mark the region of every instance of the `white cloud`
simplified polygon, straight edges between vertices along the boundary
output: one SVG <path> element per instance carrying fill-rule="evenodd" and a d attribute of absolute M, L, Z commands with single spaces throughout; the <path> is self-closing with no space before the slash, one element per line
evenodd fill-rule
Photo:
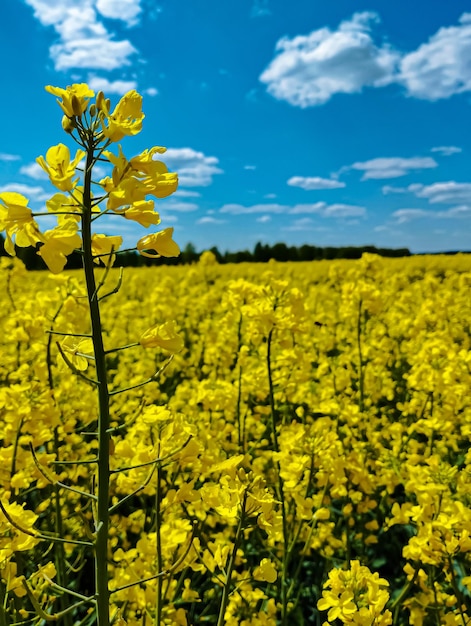
<path fill-rule="evenodd" d="M 327 218 L 365 217 L 366 213 L 366 208 L 358 206 L 343 204 L 335 204 L 329 205 L 324 202 L 318 202 L 310 204 L 298 204 L 293 206 L 278 204 L 258 204 L 250 206 L 245 206 L 238 204 L 227 204 L 220 208 L 220 213 L 229 213 L 234 215 L 253 214 L 260 213 L 269 214 L 302 215 L 300 214 L 310 215 L 315 214 Z"/>
<path fill-rule="evenodd" d="M 397 187 L 386 185 L 384 186 L 383 186 L 381 190 L 384 195 L 393 194 L 398 194 L 407 193 L 410 191 L 408 187 Z"/>
<path fill-rule="evenodd" d="M 471 203 L 471 183 L 459 183 L 452 180 L 447 182 L 441 182 L 426 186 L 420 184 L 410 185 L 407 189 L 420 198 L 426 198 L 432 204 L 441 203 L 448 204 L 464 204 Z"/>
<path fill-rule="evenodd" d="M 212 224 L 217 225 L 226 223 L 226 221 L 215 218 L 211 216 L 205 216 L 197 220 L 196 224 L 200 225 L 203 224 Z"/>
<path fill-rule="evenodd" d="M 404 56 L 400 64 L 400 81 L 405 85 L 408 95 L 418 98 L 432 100 L 447 98 L 453 95 L 471 90 L 471 18 L 471 13 L 466 13 L 461 16 L 458 26 L 443 27 L 416 50 Z"/>
<path fill-rule="evenodd" d="M 191 148 L 186 147 L 184 148 L 169 148 L 166 152 L 163 158 L 168 167 L 178 173 L 180 185 L 189 187 L 208 186 L 212 184 L 214 175 L 224 173 L 218 166 L 219 160 L 213 156 L 208 156 Z"/>
<path fill-rule="evenodd" d="M 118 69 L 131 64 L 130 57 L 137 52 L 130 42 L 126 40 L 122 41 L 114 41 L 104 38 L 96 38 L 92 39 L 78 39 L 51 46 L 51 57 L 54 62 L 56 71 L 64 71 L 73 68 L 85 68 L 106 70 L 108 71 Z M 99 54 L 95 51 L 100 50 Z"/>
<path fill-rule="evenodd" d="M 299 187 L 305 190 L 320 190 L 342 188 L 346 186 L 345 183 L 336 180 L 330 179 L 326 179 L 319 177 L 310 177 L 292 176 L 286 183 L 291 186 Z"/>
<path fill-rule="evenodd" d="M 366 214 L 366 208 L 359 206 L 343 204 L 335 204 L 331 205 L 327 205 L 322 212 L 323 217 L 343 218 L 356 217 L 364 217 Z"/>
<path fill-rule="evenodd" d="M 438 153 L 443 156 L 449 156 L 453 154 L 460 153 L 462 152 L 462 148 L 454 146 L 441 146 L 437 147 L 433 147 L 430 152 L 434 152 Z"/>
<path fill-rule="evenodd" d="M 158 92 L 157 88 L 153 87 L 150 87 L 144 90 L 143 89 L 143 94 L 148 96 L 153 97 L 157 96 L 159 92 Z"/>
<path fill-rule="evenodd" d="M 268 223 L 272 219 L 270 215 L 264 215 L 257 218 L 256 219 L 257 222 L 262 223 Z"/>
<path fill-rule="evenodd" d="M 295 220 L 288 226 L 282 229 L 288 231 L 297 231 L 308 230 L 312 229 L 313 221 L 311 218 L 302 218 Z"/>
<path fill-rule="evenodd" d="M 245 206 L 238 204 L 227 204 L 222 206 L 220 210 L 221 213 L 227 213 L 235 215 L 247 214 L 262 213 L 279 213 L 286 212 L 289 207 L 284 205 L 276 204 L 260 204 L 249 206 Z"/>
<path fill-rule="evenodd" d="M 15 161 L 20 160 L 21 157 L 19 155 L 15 155 L 7 153 L 0 153 L 0 161 L 7 162 Z"/>
<path fill-rule="evenodd" d="M 7 192 L 16 192 L 21 194 L 27 197 L 31 201 L 41 202 L 51 197 L 51 193 L 46 193 L 42 187 L 38 186 L 32 186 L 24 184 L 18 183 L 9 183 L 0 187 L 0 193 Z"/>
<path fill-rule="evenodd" d="M 126 22 L 129 26 L 134 25 L 138 21 L 137 19 L 141 12 L 140 0 L 97 0 L 96 6 L 98 10 L 104 17 L 120 20 Z"/>
<path fill-rule="evenodd" d="M 360 180 L 397 178 L 406 175 L 412 171 L 434 168 L 438 166 L 437 162 L 431 157 L 415 157 L 409 158 L 394 157 L 390 158 L 377 158 L 362 162 L 353 163 L 352 165 L 341 168 L 340 173 L 350 170 L 356 170 L 365 172 Z"/>
<path fill-rule="evenodd" d="M 247 170 L 251 171 L 256 170 L 256 166 L 254 165 L 246 165 L 245 164 L 244 169 Z"/>
<path fill-rule="evenodd" d="M 445 211 L 441 211 L 437 213 L 437 217 L 442 218 L 466 218 L 471 216 L 471 205 L 462 205 L 453 207 Z"/>
<path fill-rule="evenodd" d="M 89 75 L 87 83 L 95 92 L 102 91 L 107 95 L 111 93 L 122 95 L 137 87 L 137 82 L 133 80 L 129 81 L 119 80 L 111 81 L 104 77 L 93 75 Z"/>
<path fill-rule="evenodd" d="M 458 219 L 471 217 L 471 205 L 459 205 L 446 210 L 437 212 L 420 209 L 401 209 L 394 212 L 392 216 L 398 224 L 408 222 L 412 220 L 421 218 L 440 219 Z"/>
<path fill-rule="evenodd" d="M 170 199 L 165 201 L 160 205 L 156 208 L 161 208 L 166 211 L 191 212 L 196 210 L 199 208 L 197 204 L 188 202 L 181 202 L 175 201 Z"/>
<path fill-rule="evenodd" d="M 201 197 L 201 195 L 199 192 L 190 190 L 177 189 L 177 191 L 172 194 L 172 198 L 179 197 Z"/>
<path fill-rule="evenodd" d="M 278 196 L 274 193 L 268 193 L 264 195 L 265 200 L 266 199 L 274 199 Z"/>
<path fill-rule="evenodd" d="M 34 9 L 34 16 L 43 26 L 52 26 L 60 39 L 50 47 L 50 55 L 57 71 L 73 68 L 112 70 L 121 68 L 131 64 L 131 57 L 138 52 L 128 40 L 116 40 L 100 20 L 96 10 L 99 3 L 103 11 L 116 10 L 109 7 L 122 7 L 122 13 L 118 17 L 129 26 L 134 24 L 140 0 L 25 0 L 26 3 Z M 132 5 L 126 9 L 125 5 Z"/>
<path fill-rule="evenodd" d="M 324 210 L 326 206 L 325 202 L 320 201 L 315 203 L 309 204 L 298 204 L 293 207 L 289 210 L 289 213 L 294 214 L 320 214 L 322 210 Z"/>
<path fill-rule="evenodd" d="M 20 173 L 25 175 L 36 180 L 49 180 L 48 174 L 40 167 L 38 163 L 34 162 L 24 165 L 20 168 Z"/>
<path fill-rule="evenodd" d="M 422 209 L 410 208 L 404 208 L 393 212 L 392 217 L 396 220 L 398 224 L 405 223 L 414 219 L 430 216 L 430 212 Z"/>
<path fill-rule="evenodd" d="M 326 27 L 313 31 L 308 35 L 299 35 L 291 39 L 285 37 L 279 40 L 276 46 L 277 55 L 258 79 L 267 85 L 267 91 L 276 98 L 302 108 L 324 104 L 336 93 L 360 93 L 365 86 L 382 86 L 392 81 L 399 58 L 399 54 L 386 44 L 376 46 L 371 35 L 371 24 L 379 20 L 377 13 L 367 12 L 353 14 L 351 19 L 341 23 L 337 30 L 333 31 Z"/>

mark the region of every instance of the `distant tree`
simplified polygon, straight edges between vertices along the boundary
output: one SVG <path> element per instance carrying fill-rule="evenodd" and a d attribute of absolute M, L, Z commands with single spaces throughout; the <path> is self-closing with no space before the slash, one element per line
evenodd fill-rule
<path fill-rule="evenodd" d="M 224 258 L 216 246 L 213 246 L 210 250 L 215 256 L 218 264 L 222 263 L 224 262 Z"/>
<path fill-rule="evenodd" d="M 185 247 L 181 253 L 180 257 L 181 261 L 180 262 L 184 264 L 189 264 L 194 263 L 199 260 L 199 255 L 194 246 L 190 241 Z"/>

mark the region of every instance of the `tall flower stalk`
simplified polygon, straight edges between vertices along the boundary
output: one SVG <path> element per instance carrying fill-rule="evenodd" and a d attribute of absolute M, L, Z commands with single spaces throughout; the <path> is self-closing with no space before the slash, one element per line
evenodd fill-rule
<path fill-rule="evenodd" d="M 91 462 L 96 468 L 90 493 L 74 490 L 92 503 L 93 517 L 92 542 L 74 542 L 83 545 L 91 545 L 93 551 L 95 587 L 92 598 L 68 591 L 82 599 L 79 603 L 60 612 L 68 618 L 72 610 L 81 605 L 94 604 L 98 626 L 110 626 L 109 556 L 110 552 L 110 397 L 125 390 L 109 390 L 106 355 L 111 352 L 135 346 L 162 347 L 171 353 L 180 350 L 183 344 L 170 322 L 154 326 L 144 334 L 139 343 L 106 350 L 100 311 L 100 299 L 113 293 L 102 294 L 108 269 L 112 266 L 123 240 L 122 236 L 109 236 L 94 232 L 94 222 L 105 214 L 134 221 L 145 227 L 160 224 L 160 218 L 148 196 L 163 198 L 174 192 L 178 183 L 177 174 L 168 171 L 165 165 L 153 157 L 165 151 L 163 147 L 156 146 L 128 160 L 119 145 L 117 155 L 107 150 L 111 144 L 141 131 L 143 117 L 141 96 L 134 90 L 126 94 L 111 113 L 109 100 L 99 91 L 93 104 L 89 102 L 96 94 L 85 84 L 75 84 L 64 89 L 48 86 L 46 90 L 59 98 L 58 102 L 64 114 L 61 125 L 80 147 L 72 158 L 68 147 L 61 143 L 50 148 L 44 157 L 38 157 L 37 161 L 58 191 L 46 204 L 47 212 L 32 213 L 23 194 L 8 192 L 0 194 L 0 229 L 6 232 L 5 250 L 14 256 L 16 246 L 35 246 L 48 267 L 55 275 L 64 269 L 69 255 L 77 250 L 82 256 L 89 313 L 90 333 L 57 332 L 66 338 L 58 347 L 63 358 L 72 371 L 97 388 L 97 455 Z M 169 228 L 139 239 L 135 248 L 141 254 L 153 257 L 179 255 L 179 247 L 172 239 L 173 229 Z M 58 220 L 55 228 L 42 233 L 35 218 L 54 214 Z M 93 172 L 98 161 L 109 164 L 110 175 L 95 183 Z M 27 594 L 39 614 L 43 612 L 30 588 L 26 585 Z M 101 263 L 106 266 L 105 278 L 97 279 L 95 267 Z M 90 363 L 94 365 L 94 375 L 89 376 L 84 373 Z M 71 491 L 75 489 L 56 481 L 55 487 Z M 68 592 L 61 576 L 60 592 Z M 35 456 L 35 462 L 47 481 L 50 477 L 41 469 Z M 65 541 L 58 536 L 52 541 Z M 143 383 L 156 379 L 152 377 Z"/>

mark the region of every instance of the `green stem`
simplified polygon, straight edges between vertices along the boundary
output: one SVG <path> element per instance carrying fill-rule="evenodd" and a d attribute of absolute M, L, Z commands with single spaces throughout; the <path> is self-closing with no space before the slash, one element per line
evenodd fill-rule
<path fill-rule="evenodd" d="M 108 430 L 110 426 L 109 394 L 108 390 L 107 373 L 100 312 L 94 269 L 92 250 L 92 233 L 91 229 L 92 207 L 91 187 L 92 171 L 94 160 L 94 149 L 91 141 L 88 146 L 84 182 L 82 224 L 83 262 L 90 313 L 92 339 L 94 348 L 99 410 L 98 415 L 98 449 L 97 494 L 95 556 L 95 588 L 98 626 L 110 626 L 109 607 L 108 566 L 108 544 L 109 526 L 110 436 Z"/>
<path fill-rule="evenodd" d="M 162 539 L 161 537 L 162 521 L 161 501 L 162 497 L 162 487 L 161 483 L 162 479 L 162 469 L 160 461 L 157 465 L 157 482 L 155 499 L 156 513 L 156 541 L 157 563 L 157 572 L 160 574 L 163 570 Z M 156 581 L 156 601 L 155 622 L 155 626 L 159 626 L 162 622 L 162 589 L 163 577 L 159 576 Z"/>
<path fill-rule="evenodd" d="M 357 332 L 357 342 L 359 357 L 359 408 L 361 412 L 364 410 L 364 370 L 363 363 L 362 344 L 361 340 L 362 328 L 362 302 L 360 299 L 358 309 Z"/>
<path fill-rule="evenodd" d="M 278 481 L 278 485 L 279 499 L 281 504 L 283 539 L 282 571 L 281 574 L 281 593 L 282 615 L 281 626 L 287 626 L 289 596 L 288 591 L 288 567 L 290 555 L 289 546 L 289 537 L 283 479 L 281 476 L 281 467 L 278 460 L 276 466 Z M 269 390 L 269 397 L 271 413 L 271 421 L 274 451 L 278 454 L 279 450 L 277 431 L 273 381 L 271 362 L 271 351 L 273 335 L 273 329 L 271 329 L 267 338 L 267 366 Z"/>
<path fill-rule="evenodd" d="M 225 622 L 224 618 L 230 595 L 232 574 L 235 564 L 237 554 L 242 534 L 245 518 L 246 511 L 247 491 L 244 491 L 243 499 L 241 505 L 241 510 L 237 529 L 232 551 L 226 571 L 225 581 L 220 606 L 218 620 L 216 626 L 223 626 Z"/>

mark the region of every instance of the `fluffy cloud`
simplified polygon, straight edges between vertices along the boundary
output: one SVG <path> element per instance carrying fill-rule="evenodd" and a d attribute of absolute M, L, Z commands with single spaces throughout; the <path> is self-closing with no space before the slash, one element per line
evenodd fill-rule
<path fill-rule="evenodd" d="M 24 184 L 18 183 L 10 183 L 0 187 L 0 193 L 7 192 L 14 192 L 19 193 L 27 197 L 30 201 L 35 202 L 41 202 L 45 200 L 50 198 L 51 194 L 46 192 L 42 187 L 38 186 L 32 186 Z"/>
<path fill-rule="evenodd" d="M 345 183 L 332 179 L 326 179 L 318 177 L 310 177 L 292 176 L 286 183 L 291 186 L 299 187 L 305 190 L 320 190 L 342 188 L 346 186 Z"/>
<path fill-rule="evenodd" d="M 218 225 L 226 223 L 226 221 L 224 220 L 218 219 L 211 216 L 203 216 L 203 217 L 198 220 L 197 220 L 196 224 L 201 225 L 205 224 L 209 224 Z"/>
<path fill-rule="evenodd" d="M 423 99 L 435 100 L 471 90 L 471 65 L 469 61 L 471 57 L 471 13 L 465 13 L 460 18 L 459 25 L 441 28 L 425 43 L 416 50 L 404 56 L 400 64 L 400 75 L 399 79 L 406 87 L 408 95 Z"/>
<path fill-rule="evenodd" d="M 115 93 L 121 95 L 122 95 L 137 87 L 137 82 L 133 80 L 129 81 L 119 80 L 111 81 L 106 78 L 93 75 L 90 75 L 87 82 L 92 89 L 97 92 L 102 91 L 107 94 Z"/>
<path fill-rule="evenodd" d="M 32 163 L 25 165 L 20 168 L 20 173 L 25 175 L 36 180 L 49 180 L 48 174 L 40 167 L 38 163 L 32 161 Z"/>
<path fill-rule="evenodd" d="M 162 208 L 162 210 L 168 211 L 187 212 L 191 212 L 196 210 L 200 207 L 197 204 L 189 202 L 184 202 L 174 201 L 173 199 L 169 199 L 160 204 L 158 208 Z"/>
<path fill-rule="evenodd" d="M 471 183 L 459 183 L 452 180 L 447 182 L 441 182 L 426 186 L 419 184 L 409 185 L 408 190 L 420 198 L 426 198 L 432 204 L 440 203 L 447 204 L 471 204 Z"/>
<path fill-rule="evenodd" d="M 0 153 L 0 161 L 7 162 L 15 161 L 20 160 L 20 156 L 7 153 Z"/>
<path fill-rule="evenodd" d="M 140 0 L 97 0 L 96 6 L 98 10 L 104 17 L 120 20 L 126 22 L 129 26 L 135 24 L 142 10 L 140 6 Z"/>
<path fill-rule="evenodd" d="M 353 14 L 352 19 L 342 22 L 334 32 L 327 27 L 316 30 L 307 35 L 299 35 L 290 39 L 286 37 L 279 40 L 276 46 L 276 55 L 258 79 L 267 85 L 267 91 L 276 98 L 302 108 L 324 104 L 336 93 L 359 93 L 366 87 L 380 87 L 393 83 L 403 85 L 406 95 L 421 99 L 436 100 L 471 90 L 471 13 L 463 13 L 458 25 L 441 28 L 415 50 L 408 53 L 402 53 L 385 43 L 376 43 L 372 33 L 372 26 L 379 21 L 378 14 L 371 12 L 362 12 Z"/>
<path fill-rule="evenodd" d="M 76 39 L 51 46 L 50 52 L 57 71 L 64 71 L 73 68 L 79 68 L 83 69 L 90 68 L 111 71 L 131 64 L 130 57 L 137 52 L 130 42 L 126 40 L 122 41 L 112 41 L 106 38 L 85 38 L 83 39 Z M 95 51 L 100 50 L 99 54 Z"/>
<path fill-rule="evenodd" d="M 201 195 L 200 193 L 196 191 L 190 190 L 177 189 L 177 191 L 172 194 L 172 198 L 179 197 L 200 197 Z"/>
<path fill-rule="evenodd" d="M 433 147 L 430 152 L 434 152 L 438 153 L 443 156 L 449 156 L 453 154 L 460 153 L 462 152 L 462 148 L 454 146 L 441 146 L 437 147 Z"/>
<path fill-rule="evenodd" d="M 270 214 L 268 213 L 275 214 L 282 213 L 287 211 L 289 207 L 279 204 L 260 204 L 249 206 L 245 206 L 238 204 L 232 203 L 234 204 L 226 204 L 221 207 L 220 210 L 221 213 L 227 213 L 235 215 L 261 213 Z"/>
<path fill-rule="evenodd" d="M 154 97 L 159 93 L 157 89 L 154 87 L 150 87 L 146 89 L 144 89 L 142 93 L 149 96 Z"/>
<path fill-rule="evenodd" d="M 357 162 L 345 167 L 340 170 L 341 173 L 350 170 L 357 170 L 365 172 L 360 180 L 398 178 L 416 170 L 434 168 L 438 166 L 437 162 L 431 157 L 417 157 L 409 158 L 394 157 L 390 158 L 377 158 L 362 162 Z"/>
<path fill-rule="evenodd" d="M 471 217 L 471 205 L 460 205 L 443 211 L 428 211 L 421 209 L 401 209 L 394 212 L 392 216 L 396 221 L 397 224 L 405 223 L 415 219 L 425 218 L 434 219 L 458 219 Z"/>
<path fill-rule="evenodd" d="M 245 206 L 238 204 L 226 204 L 220 210 L 221 213 L 227 213 L 237 215 L 263 213 L 266 215 L 273 214 L 298 215 L 317 215 L 327 218 L 339 218 L 362 217 L 366 216 L 366 208 L 358 206 L 343 204 L 335 204 L 329 205 L 324 202 L 319 202 L 310 204 L 300 204 L 292 206 L 277 204 L 258 204 L 250 206 Z"/>
<path fill-rule="evenodd" d="M 35 18 L 44 26 L 52 26 L 59 36 L 59 41 L 51 46 L 50 53 L 56 70 L 67 70 L 72 68 L 112 70 L 121 68 L 131 64 L 131 58 L 137 51 L 128 40 L 115 40 L 101 21 L 99 14 L 121 20 L 129 26 L 134 25 L 140 10 L 140 0 L 24 0 L 33 9 Z"/>
<path fill-rule="evenodd" d="M 214 175 L 224 173 L 218 166 L 219 160 L 213 156 L 208 156 L 191 148 L 186 147 L 184 148 L 171 148 L 167 150 L 163 158 L 170 170 L 174 170 L 178 173 L 180 185 L 189 187 L 208 186 L 212 184 Z"/>
<path fill-rule="evenodd" d="M 405 223 L 414 219 L 430 216 L 430 212 L 422 209 L 408 208 L 404 208 L 393 212 L 392 217 L 396 220 L 398 224 Z"/>
<path fill-rule="evenodd" d="M 333 31 L 326 27 L 313 31 L 308 35 L 299 35 L 291 39 L 285 37 L 279 40 L 276 46 L 277 54 L 270 64 L 260 76 L 260 81 L 266 84 L 268 92 L 276 98 L 287 101 L 291 104 L 302 108 L 326 103 L 335 93 L 357 93 L 367 86 L 381 86 L 391 82 L 399 59 L 399 54 L 386 44 L 376 45 L 371 35 L 371 24 L 379 20 L 377 13 L 363 12 L 354 14 L 351 19 L 341 23 L 337 30 Z"/>

